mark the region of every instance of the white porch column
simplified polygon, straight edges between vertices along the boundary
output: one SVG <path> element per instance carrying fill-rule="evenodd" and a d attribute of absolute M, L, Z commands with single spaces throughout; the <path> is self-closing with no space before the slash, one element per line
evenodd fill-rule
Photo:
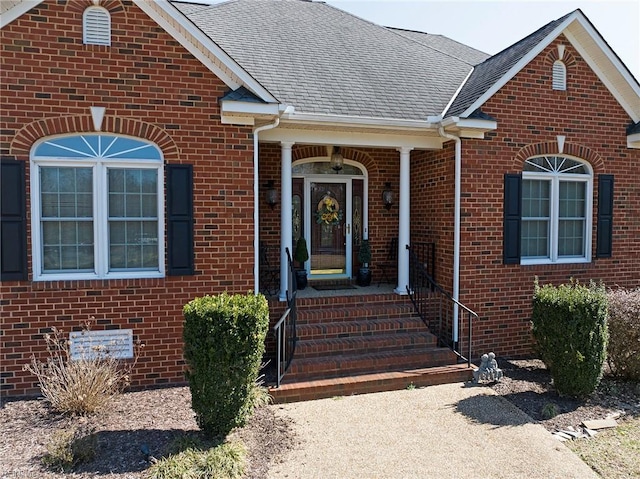
<path fill-rule="evenodd" d="M 410 242 L 410 153 L 413 148 L 407 147 L 403 147 L 398 149 L 400 153 L 400 172 L 399 195 L 399 218 L 398 241 L 398 284 L 395 291 L 397 294 L 406 295 L 409 282 L 409 253 L 406 247 Z"/>
<path fill-rule="evenodd" d="M 288 286 L 288 265 L 285 247 L 288 248 L 292 256 L 293 255 L 292 240 L 292 150 L 293 142 L 281 142 L 281 228 L 280 251 L 280 284 L 279 299 L 282 301 L 286 300 L 286 293 Z"/>

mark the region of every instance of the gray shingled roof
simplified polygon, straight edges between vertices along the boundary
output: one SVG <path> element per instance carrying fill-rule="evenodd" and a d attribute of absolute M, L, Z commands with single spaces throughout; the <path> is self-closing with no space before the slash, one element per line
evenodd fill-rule
<path fill-rule="evenodd" d="M 471 68 L 471 64 L 451 54 L 444 53 L 435 47 L 364 20 L 323 3 L 298 0 L 233 0 L 225 3 L 208 6 L 172 2 L 184 15 L 207 35 L 281 102 L 295 107 L 297 112 L 388 118 L 425 120 L 428 115 L 440 115 Z"/>
<path fill-rule="evenodd" d="M 631 123 L 628 127 L 626 131 L 626 134 L 629 135 L 640 133 L 640 122 L 636 123 Z"/>
<path fill-rule="evenodd" d="M 499 80 L 519 61 L 554 30 L 557 26 L 573 13 L 572 12 L 546 25 L 513 45 L 491 57 L 475 67 L 474 71 L 465 84 L 447 112 L 445 116 L 459 116 Z"/>
<path fill-rule="evenodd" d="M 483 52 L 442 35 L 426 33 L 422 32 L 397 28 L 391 27 L 386 28 L 408 38 L 440 51 L 458 58 L 472 65 L 476 65 L 488 59 L 491 55 Z"/>

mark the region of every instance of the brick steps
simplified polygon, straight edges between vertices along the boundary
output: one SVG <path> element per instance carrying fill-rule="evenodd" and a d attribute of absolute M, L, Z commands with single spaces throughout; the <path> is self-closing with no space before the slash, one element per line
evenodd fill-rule
<path fill-rule="evenodd" d="M 443 366 L 456 361 L 456 356 L 448 348 L 437 348 L 433 347 L 414 350 L 394 350 L 372 353 L 357 352 L 346 355 L 317 357 L 313 358 L 294 358 L 286 377 L 286 381 L 306 380 L 328 378 L 393 370 L 418 368 L 426 366 Z"/>
<path fill-rule="evenodd" d="M 412 383 L 417 386 L 467 380 L 472 376 L 469 368 L 457 365 L 457 357 L 449 348 L 436 347 L 436 339 L 416 314 L 408 299 L 389 293 L 381 294 L 311 298 L 304 298 L 297 303 L 297 343 L 295 356 L 279 388 L 272 388 L 271 393 L 276 403 L 405 388 Z"/>
<path fill-rule="evenodd" d="M 381 319 L 375 318 L 376 319 L 345 321 L 347 322 L 333 322 L 322 324 L 302 324 L 298 323 L 297 332 L 299 341 L 312 340 L 331 338 L 339 338 L 361 336 L 370 336 L 374 334 L 417 334 L 425 331 L 426 327 L 421 321 L 414 318 Z"/>
<path fill-rule="evenodd" d="M 358 394 L 404 389 L 411 385 L 418 387 L 433 385 L 469 381 L 472 377 L 472 370 L 465 363 L 436 367 L 383 372 L 335 378 L 293 382 L 285 382 L 278 388 L 271 388 L 270 393 L 275 403 L 284 403 Z"/>
<path fill-rule="evenodd" d="M 393 334 L 385 335 L 379 334 L 367 336 L 352 336 L 340 338 L 309 340 L 300 341 L 296 348 L 296 358 L 308 358 L 332 356 L 357 353 L 368 354 L 378 352 L 401 350 L 405 351 L 413 349 L 432 347 L 436 345 L 436 338 L 429 333 L 422 332 L 413 334 Z"/>

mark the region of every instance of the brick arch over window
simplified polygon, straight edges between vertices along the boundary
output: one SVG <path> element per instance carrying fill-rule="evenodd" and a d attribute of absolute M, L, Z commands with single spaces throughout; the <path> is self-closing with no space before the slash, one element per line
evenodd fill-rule
<path fill-rule="evenodd" d="M 550 142 L 537 143 L 528 145 L 521 149 L 516 155 L 512 166 L 514 171 L 523 171 L 524 163 L 530 157 L 542 155 L 558 155 L 558 154 L 571 156 L 582 159 L 590 163 L 594 170 L 594 174 L 600 171 L 604 170 L 604 162 L 602 158 L 598 153 L 587 147 L 578 144 L 567 142 L 564 145 L 563 152 L 559 154 L 557 141 L 548 141 Z"/>
<path fill-rule="evenodd" d="M 370 174 L 376 169 L 376 165 L 373 159 L 369 154 L 353 148 L 347 147 L 341 147 L 341 152 L 344 158 L 357 162 L 363 165 Z M 328 150 L 326 145 L 316 145 L 314 146 L 304 146 L 296 148 L 295 145 L 292 154 L 292 160 L 295 161 L 301 160 L 306 158 L 323 157 L 328 156 Z"/>
<path fill-rule="evenodd" d="M 549 66 L 553 66 L 556 60 L 560 60 L 563 62 L 567 69 L 571 68 L 576 64 L 576 60 L 574 55 L 569 51 L 565 47 L 563 58 L 559 58 L 559 53 L 557 48 L 553 48 L 547 55 L 545 60 Z"/>
<path fill-rule="evenodd" d="M 100 0 L 98 6 L 105 8 L 111 15 L 118 14 L 122 14 L 126 15 L 126 10 L 120 0 Z M 67 1 L 65 7 L 67 11 L 74 12 L 82 14 L 87 7 L 95 6 L 93 0 L 70 0 L 72 1 Z"/>
<path fill-rule="evenodd" d="M 71 133 L 84 133 L 94 131 L 93 121 L 90 115 L 49 118 L 30 123 L 17 132 L 10 146 L 10 154 L 16 157 L 22 156 L 28 158 L 32 145 L 41 138 L 56 135 Z M 110 116 L 105 116 L 101 132 L 106 133 L 113 133 L 131 136 L 147 140 L 153 142 L 161 149 L 166 163 L 178 162 L 180 156 L 178 147 L 169 134 L 164 130 L 152 124 L 133 119 Z"/>

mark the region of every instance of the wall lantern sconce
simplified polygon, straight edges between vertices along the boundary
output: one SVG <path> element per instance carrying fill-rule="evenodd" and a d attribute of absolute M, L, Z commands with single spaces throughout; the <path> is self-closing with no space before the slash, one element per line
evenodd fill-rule
<path fill-rule="evenodd" d="M 331 157 L 330 164 L 331 168 L 337 173 L 343 169 L 343 165 L 344 159 L 339 147 L 334 146 Z"/>
<path fill-rule="evenodd" d="M 382 198 L 384 206 L 387 210 L 390 210 L 394 203 L 394 194 L 392 190 L 391 191 L 391 186 L 390 182 L 386 182 L 385 184 L 385 188 L 382 193 Z"/>
<path fill-rule="evenodd" d="M 278 192 L 274 185 L 274 180 L 269 180 L 265 186 L 264 184 L 265 192 L 265 200 L 272 210 L 273 210 L 275 206 L 279 201 L 279 197 Z"/>

